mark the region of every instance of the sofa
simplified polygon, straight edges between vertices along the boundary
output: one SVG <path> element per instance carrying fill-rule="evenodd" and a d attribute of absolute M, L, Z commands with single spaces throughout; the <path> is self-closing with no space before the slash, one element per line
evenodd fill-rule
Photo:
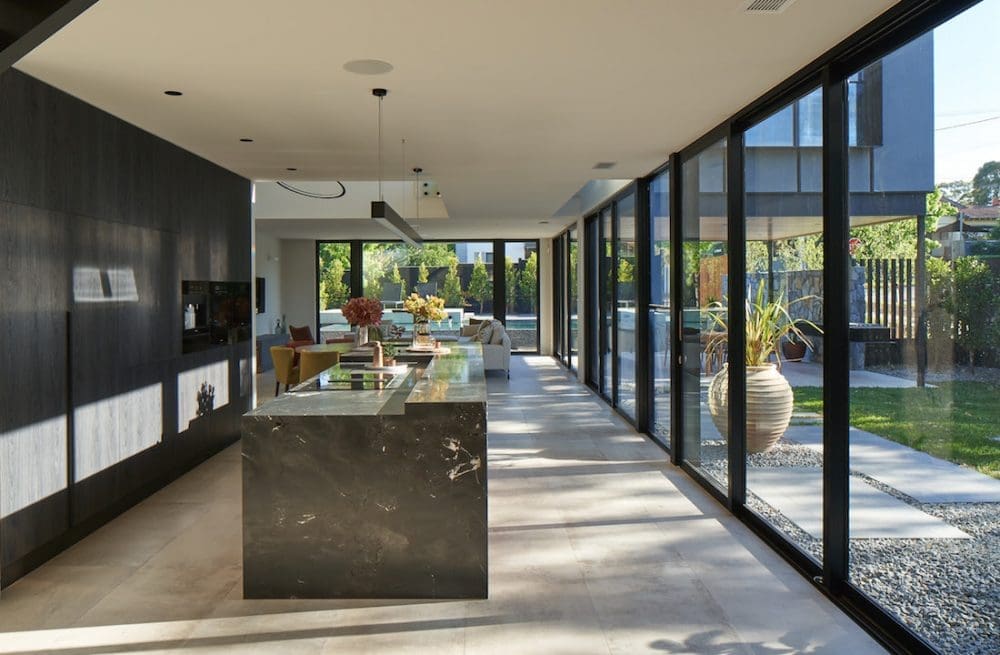
<path fill-rule="evenodd" d="M 509 380 L 510 374 L 511 340 L 501 321 L 493 319 L 467 326 L 463 326 L 460 331 L 459 342 L 478 342 L 482 344 L 483 357 L 485 370 L 503 370 Z"/>

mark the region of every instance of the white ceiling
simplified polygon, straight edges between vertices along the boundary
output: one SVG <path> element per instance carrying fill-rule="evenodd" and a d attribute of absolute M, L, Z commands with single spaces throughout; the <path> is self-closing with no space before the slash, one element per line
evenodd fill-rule
<path fill-rule="evenodd" d="M 384 105 L 384 179 L 399 179 L 416 164 L 438 183 L 449 215 L 447 226 L 435 224 L 435 237 L 544 236 L 557 232 L 569 220 L 565 216 L 542 225 L 592 178 L 633 178 L 646 172 L 893 5 L 892 0 L 799 0 L 777 15 L 750 15 L 742 12 L 743 0 L 342 0 L 102 0 L 18 63 L 19 69 L 248 178 L 263 180 L 376 180 L 376 85 L 390 89 Z M 390 61 L 396 69 L 386 75 L 366 76 L 345 72 L 343 63 L 363 57 Z M 619 162 L 611 170 L 591 170 L 597 161 Z M 167 88 L 185 92 L 183 97 L 165 97 Z M 406 139 L 405 169 L 400 145 Z"/>

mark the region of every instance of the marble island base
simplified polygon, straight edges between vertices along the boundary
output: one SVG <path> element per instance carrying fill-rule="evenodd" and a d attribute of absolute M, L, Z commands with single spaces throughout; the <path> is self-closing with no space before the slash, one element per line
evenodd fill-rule
<path fill-rule="evenodd" d="M 485 383 L 481 399 L 455 381 L 433 389 L 419 381 L 391 392 L 325 392 L 324 402 L 342 403 L 355 394 L 381 394 L 386 402 L 362 415 L 325 415 L 313 408 L 298 415 L 283 406 L 269 413 L 267 404 L 243 418 L 244 594 L 246 598 L 485 598 L 487 594 L 487 512 Z M 465 354 L 466 364 L 481 372 L 481 359 L 472 351 Z M 448 401 L 450 387 L 462 397 L 459 402 Z M 434 365 L 427 371 L 433 383 Z"/>

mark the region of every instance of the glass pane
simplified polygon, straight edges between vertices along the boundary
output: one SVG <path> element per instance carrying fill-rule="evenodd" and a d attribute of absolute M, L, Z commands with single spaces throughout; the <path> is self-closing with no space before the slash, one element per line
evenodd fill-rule
<path fill-rule="evenodd" d="M 613 325 L 612 325 L 614 305 L 613 277 L 614 273 L 613 265 L 612 214 L 610 209 L 606 209 L 601 214 L 600 222 L 601 238 L 600 246 L 601 266 L 601 282 L 600 286 L 601 300 L 601 321 L 603 328 L 603 337 L 601 346 L 602 374 L 600 390 L 605 397 L 612 398 L 613 388 L 612 376 L 613 372 Z"/>
<path fill-rule="evenodd" d="M 492 318 L 493 258 L 493 242 L 425 243 L 420 249 L 398 242 L 365 242 L 363 246 L 362 274 L 364 296 L 381 300 L 384 308 L 383 325 L 399 325 L 408 331 L 413 329 L 412 316 L 403 309 L 403 298 L 415 292 L 421 295 L 436 295 L 444 299 L 447 318 L 431 324 L 434 335 L 458 336 L 460 327 L 469 323 L 470 319 L 484 320 Z"/>
<path fill-rule="evenodd" d="M 670 345 L 671 325 L 670 308 L 670 233 L 669 196 L 669 171 L 654 178 L 650 186 L 649 199 L 651 228 L 650 247 L 651 277 L 650 290 L 649 329 L 652 361 L 651 366 L 653 386 L 650 423 L 651 433 L 665 444 L 669 444 L 670 434 L 670 382 L 671 368 Z"/>
<path fill-rule="evenodd" d="M 351 328 L 341 314 L 340 307 L 350 298 L 350 277 L 351 263 L 350 244 L 346 242 L 320 242 L 318 252 L 319 278 L 319 320 L 320 343 L 324 342 L 326 338 L 335 338 L 348 335 Z"/>
<path fill-rule="evenodd" d="M 822 400 L 823 370 L 823 251 L 821 197 L 799 193 L 798 173 L 776 150 L 747 147 L 747 156 L 758 164 L 745 170 L 746 206 L 746 267 L 747 319 L 746 392 L 747 506 L 816 560 L 822 559 L 822 495 L 823 415 L 817 403 Z M 798 101 L 799 106 L 822 106 L 821 88 Z M 811 138 L 812 146 L 821 145 L 821 130 Z M 747 130 L 748 138 L 768 121 Z M 763 334 L 773 335 L 765 340 L 755 336 Z"/>
<path fill-rule="evenodd" d="M 579 290 L 578 285 L 578 245 L 577 230 L 574 228 L 569 231 L 568 244 L 568 268 L 566 272 L 567 286 L 569 328 L 569 365 L 575 371 L 578 364 L 578 347 L 579 337 L 578 330 L 579 326 L 578 315 Z"/>
<path fill-rule="evenodd" d="M 537 352 L 538 348 L 538 243 L 534 241 L 507 241 L 505 245 L 505 275 L 506 329 L 512 341 L 512 349 L 516 351 Z"/>
<path fill-rule="evenodd" d="M 682 256 L 684 269 L 683 304 L 683 405 L 684 411 L 683 458 L 723 489 L 727 488 L 728 470 L 727 438 L 716 427 L 709 409 L 708 392 L 713 378 L 725 365 L 727 354 L 724 347 L 712 348 L 718 337 L 724 337 L 727 318 L 728 268 L 726 251 L 727 207 L 725 178 L 726 144 L 724 139 L 683 164 Z"/>
<path fill-rule="evenodd" d="M 870 190 L 851 192 L 850 304 L 853 324 L 850 333 L 850 582 L 943 653 L 999 653 L 1000 574 L 1000 360 L 1000 186 L 1000 122 L 996 121 L 1000 98 L 995 76 L 1000 44 L 994 35 L 1000 20 L 1000 0 L 987 0 L 886 56 L 858 79 L 881 81 L 882 103 L 859 99 L 859 148 L 866 152 L 872 167 Z M 882 125 L 872 123 L 871 116 L 880 103 Z"/>
<path fill-rule="evenodd" d="M 793 146 L 794 110 L 793 106 L 788 106 L 763 121 L 745 134 L 746 145 L 755 147 L 776 146 Z"/>
<path fill-rule="evenodd" d="M 617 252 L 616 273 L 617 283 L 616 318 L 618 371 L 617 402 L 619 409 L 629 417 L 635 419 L 636 387 L 635 360 L 636 356 L 635 329 L 636 296 L 635 281 L 636 254 L 635 249 L 635 195 L 629 195 L 617 202 Z"/>

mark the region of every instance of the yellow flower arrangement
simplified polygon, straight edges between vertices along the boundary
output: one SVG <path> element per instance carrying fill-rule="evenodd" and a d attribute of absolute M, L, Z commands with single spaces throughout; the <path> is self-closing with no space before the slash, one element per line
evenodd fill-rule
<path fill-rule="evenodd" d="M 413 315 L 415 321 L 419 319 L 426 321 L 440 321 L 447 318 L 447 314 L 444 310 L 444 300 L 434 295 L 429 295 L 422 297 L 417 293 L 414 292 L 404 300 L 404 309 Z"/>

